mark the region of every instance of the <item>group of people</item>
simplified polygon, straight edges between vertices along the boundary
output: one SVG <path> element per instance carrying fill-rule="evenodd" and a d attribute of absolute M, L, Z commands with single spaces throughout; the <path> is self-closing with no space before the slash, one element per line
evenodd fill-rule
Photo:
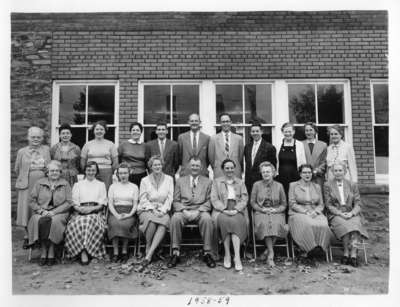
<path fill-rule="evenodd" d="M 41 247 L 40 265 L 55 265 L 54 246 L 63 242 L 68 257 L 78 257 L 83 265 L 89 263 L 91 258 L 102 258 L 105 254 L 104 238 L 108 237 L 113 246 L 112 262 L 127 262 L 129 240 L 136 239 L 140 232 L 145 235 L 146 251 L 139 270 L 144 270 L 156 256 L 156 252 L 168 231 L 172 248 L 172 254 L 167 267 L 175 267 L 179 262 L 183 228 L 188 223 L 197 224 L 203 241 L 203 259 L 208 267 L 214 268 L 219 240 L 223 242 L 224 251 L 223 266 L 241 271 L 240 247 L 253 230 L 258 240 L 264 240 L 266 248 L 263 254 L 268 266 L 274 266 L 274 243 L 279 238 L 286 238 L 289 232 L 301 250 L 307 253 L 319 247 L 326 252 L 334 236 L 343 242 L 344 249 L 342 263 L 357 266 L 356 243 L 367 236 L 361 217 L 361 201 L 357 186 L 357 171 L 352 146 L 342 140 L 343 134 L 340 126 L 329 127 L 330 144 L 317 140 L 317 127 L 312 123 L 305 124 L 306 141 L 294 140 L 295 128 L 292 123 L 282 125 L 283 140 L 279 151 L 262 137 L 262 125 L 253 122 L 250 132 L 252 141 L 244 146 L 242 137 L 232 131 L 232 122 L 229 114 L 220 114 L 221 132 L 211 137 L 200 131 L 201 122 L 198 114 L 190 114 L 188 121 L 190 131 L 180 134 L 177 142 L 167 138 L 168 128 L 166 123 L 156 124 L 157 139 L 142 143 L 143 126 L 136 121 L 130 125 L 131 138 L 119 146 L 104 138 L 108 126 L 102 120 L 93 125 L 94 138 L 81 148 L 71 142 L 72 128 L 66 123 L 59 127 L 60 142 L 50 148 L 43 144 L 44 130 L 32 126 L 28 131 L 28 145 L 18 151 L 15 166 L 17 176 L 16 187 L 18 192 L 17 225 L 25 227 L 24 249 L 38 243 Z M 77 181 L 81 170 L 85 179 Z M 209 166 L 212 170 L 213 180 L 209 179 Z M 113 173 L 119 180 L 113 182 Z"/>

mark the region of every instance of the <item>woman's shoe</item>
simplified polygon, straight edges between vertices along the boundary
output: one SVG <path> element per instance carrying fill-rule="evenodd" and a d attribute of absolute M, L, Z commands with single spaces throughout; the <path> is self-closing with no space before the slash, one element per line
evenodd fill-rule
<path fill-rule="evenodd" d="M 47 263 L 48 266 L 52 266 L 56 263 L 55 258 L 48 258 Z"/>
<path fill-rule="evenodd" d="M 127 253 L 123 253 L 120 260 L 122 264 L 128 263 L 127 262 L 129 258 L 128 254 Z"/>
<path fill-rule="evenodd" d="M 229 258 L 225 257 L 224 258 L 224 262 L 223 264 L 226 269 L 230 269 L 231 267 L 231 260 L 229 256 Z"/>
<path fill-rule="evenodd" d="M 150 264 L 150 260 L 146 259 L 144 259 L 141 264 L 138 270 L 138 272 L 143 272 L 147 267 Z"/>
<path fill-rule="evenodd" d="M 358 267 L 358 261 L 356 257 L 351 257 L 350 260 L 350 265 L 354 267 Z"/>
<path fill-rule="evenodd" d="M 111 259 L 111 262 L 116 263 L 119 261 L 119 255 L 113 255 Z"/>
<path fill-rule="evenodd" d="M 242 271 L 243 269 L 243 267 L 241 262 L 240 260 L 238 261 L 234 261 L 235 263 L 235 270 L 238 271 Z"/>
<path fill-rule="evenodd" d="M 47 258 L 43 257 L 44 258 L 41 257 L 39 262 L 39 266 L 43 266 L 46 265 L 47 261 Z"/>
<path fill-rule="evenodd" d="M 349 259 L 350 260 L 348 256 L 343 256 L 341 259 L 341 264 L 346 265 L 350 264 L 349 263 Z"/>
<path fill-rule="evenodd" d="M 23 241 L 23 243 L 22 248 L 25 249 L 29 249 L 29 247 L 30 247 L 28 238 L 24 238 Z"/>
<path fill-rule="evenodd" d="M 267 261 L 267 263 L 268 267 L 272 268 L 275 267 L 275 264 L 273 259 L 272 258 L 268 258 Z"/>

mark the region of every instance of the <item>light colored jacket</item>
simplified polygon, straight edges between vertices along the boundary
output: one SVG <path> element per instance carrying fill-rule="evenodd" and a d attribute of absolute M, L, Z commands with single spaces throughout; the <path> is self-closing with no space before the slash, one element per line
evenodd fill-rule
<path fill-rule="evenodd" d="M 295 182 L 290 183 L 289 192 L 289 215 L 296 213 L 305 213 L 308 209 L 312 209 L 316 211 L 321 214 L 324 209 L 324 205 L 320 186 L 314 182 L 310 182 L 310 193 L 309 198 L 304 185 L 303 180 L 300 180 Z"/>
<path fill-rule="evenodd" d="M 174 212 L 182 211 L 186 209 L 191 210 L 197 210 L 207 212 L 211 212 L 211 205 L 210 198 L 212 182 L 209 178 L 200 175 L 195 189 L 192 188 L 190 181 L 190 175 L 186 176 L 180 177 L 176 182 L 174 193 L 174 197 L 173 206 Z"/>

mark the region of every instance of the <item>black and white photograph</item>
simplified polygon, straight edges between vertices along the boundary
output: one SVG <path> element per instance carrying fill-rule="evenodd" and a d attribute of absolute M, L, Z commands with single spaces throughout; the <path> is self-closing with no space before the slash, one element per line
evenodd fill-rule
<path fill-rule="evenodd" d="M 32 295 L 57 304 L 57 295 L 65 296 L 66 301 L 76 295 L 116 295 L 109 303 L 118 302 L 120 295 L 140 296 L 141 302 L 154 295 L 176 306 L 243 306 L 247 295 L 258 305 L 302 294 L 303 306 L 309 295 L 338 295 L 341 300 L 358 295 L 352 306 L 367 305 L 393 294 L 398 265 L 391 252 L 398 249 L 395 227 L 396 219 L 388 200 L 396 207 L 396 156 L 391 139 L 395 140 L 397 117 L 392 95 L 398 90 L 391 77 L 397 73 L 391 44 L 399 38 L 389 33 L 396 1 L 376 2 L 374 7 L 306 5 L 283 6 L 276 9 L 260 2 L 255 6 L 214 5 L 197 7 L 157 5 L 135 9 L 135 5 L 111 9 L 86 5 L 47 6 L 22 5 L 27 1 L 16 1 L 7 13 L 3 60 L 9 65 L 3 76 L 7 89 L 4 97 L 8 152 L 3 173 L 6 188 L 4 192 L 5 264 L 9 272 L 8 295 L 25 300 Z M 333 306 L 328 297 L 318 296 L 320 306 Z"/>

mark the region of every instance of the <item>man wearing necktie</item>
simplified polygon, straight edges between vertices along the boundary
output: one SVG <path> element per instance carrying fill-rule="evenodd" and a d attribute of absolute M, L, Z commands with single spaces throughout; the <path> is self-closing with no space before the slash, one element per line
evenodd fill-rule
<path fill-rule="evenodd" d="M 197 224 L 199 228 L 203 241 L 203 248 L 204 254 L 203 259 L 209 268 L 213 268 L 217 265 L 210 254 L 215 253 L 215 230 L 214 223 L 210 215 L 211 211 L 210 195 L 211 191 L 211 180 L 204 176 L 200 175 L 202 166 L 201 161 L 198 157 L 191 157 L 190 164 L 191 174 L 186 176 L 180 177 L 177 181 L 175 187 L 173 205 L 173 213 L 170 224 L 170 237 L 173 250 L 173 254 L 167 265 L 170 268 L 175 267 L 179 262 L 180 250 L 180 246 L 182 239 L 182 233 L 183 225 L 190 223 Z"/>
<path fill-rule="evenodd" d="M 147 162 L 153 155 L 160 155 L 163 160 L 163 172 L 168 175 L 172 176 L 174 178 L 175 174 L 177 171 L 179 163 L 178 150 L 178 144 L 174 141 L 166 138 L 168 131 L 167 124 L 163 123 L 158 123 L 156 127 L 156 131 L 157 139 L 150 141 L 146 143 L 145 156 Z"/>
<path fill-rule="evenodd" d="M 212 166 L 214 173 L 214 178 L 217 178 L 223 176 L 221 164 L 227 157 L 233 160 L 237 166 L 235 170 L 235 177 L 242 178 L 243 161 L 243 157 L 244 149 L 243 140 L 241 136 L 232 132 L 231 127 L 232 123 L 230 115 L 226 113 L 222 113 L 219 118 L 222 130 L 221 132 L 211 137 L 209 148 L 209 154 L 210 162 Z"/>

